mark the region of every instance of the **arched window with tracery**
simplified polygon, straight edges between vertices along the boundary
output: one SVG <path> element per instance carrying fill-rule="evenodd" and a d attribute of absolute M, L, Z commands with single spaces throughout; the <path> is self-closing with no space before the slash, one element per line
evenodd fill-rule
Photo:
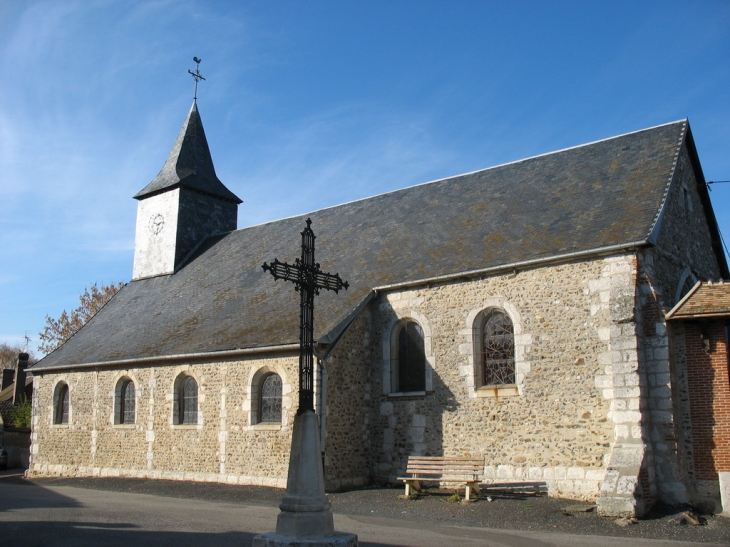
<path fill-rule="evenodd" d="M 67 384 L 62 382 L 57 385 L 54 400 L 54 415 L 53 424 L 69 424 L 69 388 Z"/>
<path fill-rule="evenodd" d="M 135 395 L 135 387 L 133 381 L 130 379 L 125 379 L 122 383 L 119 398 L 120 396 L 120 401 L 119 424 L 135 424 L 135 406 L 136 402 Z"/>
<path fill-rule="evenodd" d="M 391 360 L 391 386 L 393 392 L 423 392 L 426 388 L 426 363 L 423 331 L 420 325 L 414 321 L 409 320 L 396 324 L 396 334 L 394 351 Z"/>
<path fill-rule="evenodd" d="M 259 398 L 259 423 L 281 423 L 282 415 L 282 382 L 281 378 L 278 374 L 272 373 L 266 376 L 261 383 Z"/>
<path fill-rule="evenodd" d="M 502 310 L 492 310 L 483 316 L 477 338 L 479 347 L 478 369 L 476 373 L 477 386 L 504 385 L 515 383 L 515 360 L 514 329 L 512 321 L 508 315 Z"/>
<path fill-rule="evenodd" d="M 192 376 L 184 375 L 178 377 L 176 390 L 175 411 L 175 424 L 180 425 L 198 424 L 198 384 Z"/>

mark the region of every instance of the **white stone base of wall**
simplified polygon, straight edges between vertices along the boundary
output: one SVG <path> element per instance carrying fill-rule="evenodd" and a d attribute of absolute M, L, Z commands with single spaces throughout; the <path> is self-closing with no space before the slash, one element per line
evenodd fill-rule
<path fill-rule="evenodd" d="M 721 515 L 728 517 L 730 517 L 730 472 L 718 472 L 719 477 L 720 497 L 722 506 L 722 510 Z"/>
<path fill-rule="evenodd" d="M 85 477 L 115 477 L 142 478 L 199 482 L 212 482 L 228 484 L 263 486 L 279 488 L 286 488 L 286 478 L 279 478 L 209 473 L 181 472 L 158 470 L 151 470 L 92 467 L 46 464 L 34 464 L 27 474 L 31 477 L 50 476 Z"/>
<path fill-rule="evenodd" d="M 571 499 L 587 501 L 597 501 L 601 492 L 601 487 L 605 477 L 606 470 L 602 468 L 570 467 L 559 466 L 551 467 L 524 467 L 509 465 L 499 465 L 495 466 L 486 466 L 481 484 L 487 487 L 493 486 L 508 485 L 523 490 L 531 487 L 536 492 L 547 492 L 550 497 Z M 392 485 L 403 485 L 396 477 L 403 476 L 404 471 L 397 475 L 388 475 L 386 482 Z M 438 482 L 441 488 L 453 488 L 458 487 L 458 483 Z"/>
<path fill-rule="evenodd" d="M 493 485 L 502 484 L 512 484 L 516 485 L 529 483 L 544 484 L 549 496 L 554 497 L 594 501 L 598 499 L 606 471 L 602 468 L 589 468 L 576 466 L 570 467 L 559 466 L 551 467 L 522 467 L 509 465 L 485 466 L 483 484 Z"/>
<path fill-rule="evenodd" d="M 213 482 L 226 484 L 260 486 L 279 488 L 286 488 L 287 478 L 281 478 L 213 473 L 178 472 L 159 470 L 123 469 L 119 468 L 93 467 L 45 464 L 34 464 L 26 474 L 30 477 L 53 476 L 78 477 L 113 477 L 142 478 L 199 482 Z M 351 477 L 326 480 L 326 491 L 334 491 L 365 486 L 371 483 L 369 477 L 365 476 Z"/>

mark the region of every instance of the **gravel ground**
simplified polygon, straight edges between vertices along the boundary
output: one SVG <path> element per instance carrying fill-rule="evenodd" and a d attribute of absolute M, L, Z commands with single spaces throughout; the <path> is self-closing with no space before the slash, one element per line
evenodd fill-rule
<path fill-rule="evenodd" d="M 620 526 L 611 519 L 598 517 L 595 511 L 585 511 L 590 505 L 582 502 L 556 499 L 541 495 L 503 491 L 482 491 L 482 499 L 469 503 L 450 501 L 451 493 L 433 491 L 414 500 L 400 499 L 404 488 L 370 488 L 329 494 L 333 512 L 341 514 L 377 517 L 452 525 L 502 529 L 561 532 L 565 533 L 708 543 L 730 546 L 730 519 L 706 515 L 704 525 L 680 524 L 680 514 L 688 508 L 657 506 L 645 517 L 625 527 Z M 142 493 L 160 496 L 242 503 L 274 507 L 281 501 L 283 490 L 252 486 L 236 486 L 220 484 L 121 478 L 36 478 L 31 481 L 42 486 L 67 486 L 112 491 Z M 484 499 L 488 494 L 492 501 Z M 20 478 L 12 480 L 27 481 Z"/>

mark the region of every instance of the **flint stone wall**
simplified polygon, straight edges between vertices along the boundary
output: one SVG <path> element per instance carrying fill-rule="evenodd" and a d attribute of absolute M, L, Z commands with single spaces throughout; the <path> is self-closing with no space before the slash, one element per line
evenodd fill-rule
<path fill-rule="evenodd" d="M 551 495 L 597 500 L 614 442 L 620 436 L 628 436 L 640 420 L 638 381 L 629 370 L 636 361 L 636 340 L 632 320 L 636 277 L 635 256 L 630 255 L 549 267 L 481 279 L 384 294 L 373 303 L 374 337 L 381 345 L 380 367 L 374 367 L 372 378 L 374 477 L 377 481 L 394 483 L 405 471 L 408 455 L 485 457 L 485 480 L 493 483 L 524 481 L 546 483 Z M 508 312 L 514 322 L 518 378 L 511 396 L 485 394 L 474 385 L 473 320 L 480 311 L 498 307 Z M 392 394 L 388 393 L 390 334 L 394 324 L 402 318 L 413 318 L 423 327 L 431 385 L 424 394 Z"/>
<path fill-rule="evenodd" d="M 372 318 L 371 309 L 365 309 L 352 324 L 332 354 L 324 361 L 327 374 L 325 461 L 325 487 L 330 491 L 362 486 L 371 483 L 371 464 L 372 460 L 371 441 L 373 423 L 371 410 L 372 384 L 371 375 L 375 342 L 371 340 Z"/>
<path fill-rule="evenodd" d="M 142 367 L 120 371 L 105 370 L 36 375 L 34 382 L 34 410 L 30 470 L 31 475 L 101 476 L 124 476 L 250 484 L 285 487 L 291 438 L 291 427 L 296 409 L 297 357 L 290 355 L 213 363 Z M 262 369 L 276 372 L 283 378 L 283 414 L 281 426 L 252 423 L 253 382 Z M 173 398 L 175 378 L 182 373 L 193 376 L 198 384 L 198 424 L 173 426 Z M 135 383 L 136 407 L 136 423 L 132 425 L 114 425 L 115 386 L 121 377 L 130 377 Z M 68 424 L 54 425 L 52 421 L 54 387 L 60 380 L 69 384 L 70 415 Z"/>

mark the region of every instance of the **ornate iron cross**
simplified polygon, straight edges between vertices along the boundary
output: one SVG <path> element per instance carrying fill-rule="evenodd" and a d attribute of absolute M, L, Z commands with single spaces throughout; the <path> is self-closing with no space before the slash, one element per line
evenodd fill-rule
<path fill-rule="evenodd" d="M 313 320 L 314 296 L 319 294 L 320 289 L 332 290 L 337 294 L 341 288 L 346 290 L 349 286 L 348 282 L 342 280 L 338 274 L 321 273 L 320 264 L 315 262 L 315 235 L 311 228 L 311 219 L 306 220 L 307 227 L 302 231 L 301 259 L 296 259 L 294 265 L 280 262 L 275 258 L 272 264 L 263 263 L 262 268 L 266 271 L 270 271 L 275 280 L 280 279 L 291 281 L 295 284 L 295 290 L 300 293 L 300 348 L 299 371 L 299 407 L 297 413 L 300 414 L 308 410 L 314 411 L 314 366 L 313 359 L 314 353 Z"/>

